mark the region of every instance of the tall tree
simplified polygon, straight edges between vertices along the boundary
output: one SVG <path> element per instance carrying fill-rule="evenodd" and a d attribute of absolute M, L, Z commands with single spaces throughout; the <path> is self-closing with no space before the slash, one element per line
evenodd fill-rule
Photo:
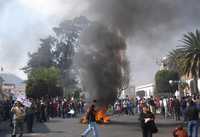
<path fill-rule="evenodd" d="M 184 35 L 183 40 L 182 38 L 182 43 L 177 49 L 173 50 L 170 54 L 170 56 L 174 57 L 179 68 L 182 72 L 188 76 L 192 76 L 194 80 L 195 84 L 194 85 L 194 92 L 198 94 L 199 94 L 198 87 L 198 80 L 200 76 L 200 31 L 198 30 L 195 31 L 197 32 L 190 32 Z"/>
<path fill-rule="evenodd" d="M 88 26 L 90 22 L 85 17 L 81 16 L 81 17 L 76 18 L 73 20 L 67 20 L 63 22 L 57 27 L 53 28 L 54 31 L 56 35 L 56 45 L 54 53 L 54 60 L 58 68 L 60 68 L 62 76 L 62 82 L 64 87 L 69 87 L 69 86 L 73 87 L 76 83 L 74 74 L 73 73 L 75 68 L 73 64 L 73 58 L 75 54 L 75 50 L 79 47 L 79 39 L 81 31 Z"/>
<path fill-rule="evenodd" d="M 27 54 L 29 55 L 29 60 L 27 66 L 22 69 L 27 73 L 28 73 L 35 69 L 42 68 L 48 68 L 54 65 L 52 49 L 52 44 L 53 46 L 55 42 L 55 38 L 51 36 L 48 37 L 44 39 L 40 39 L 40 46 L 36 52 L 35 53 L 31 53 Z"/>
<path fill-rule="evenodd" d="M 177 72 L 166 70 L 161 70 L 157 72 L 155 76 L 155 80 L 156 90 L 158 93 L 174 93 L 178 86 L 179 85 L 170 85 L 169 80 L 178 81 L 179 79 L 179 74 Z"/>
<path fill-rule="evenodd" d="M 24 68 L 25 72 L 30 73 L 34 70 L 40 68 L 49 68 L 53 66 L 59 69 L 61 74 L 60 76 L 61 82 L 62 87 L 65 89 L 73 87 L 77 84 L 76 79 L 76 77 L 74 73 L 76 69 L 76 68 L 73 63 L 75 53 L 79 47 L 79 39 L 81 31 L 85 28 L 90 24 L 89 20 L 85 17 L 81 16 L 81 17 L 74 18 L 73 20 L 66 20 L 61 23 L 58 27 L 54 27 L 53 30 L 54 34 L 49 36 L 49 37 L 40 40 L 41 42 L 40 46 L 36 52 L 31 54 L 29 54 L 29 59 L 30 58 L 26 67 Z"/>

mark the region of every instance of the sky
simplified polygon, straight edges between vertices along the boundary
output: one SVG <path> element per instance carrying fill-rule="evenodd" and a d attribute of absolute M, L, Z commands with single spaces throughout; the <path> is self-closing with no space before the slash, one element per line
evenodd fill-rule
<path fill-rule="evenodd" d="M 80 10 L 82 10 L 82 7 L 85 7 L 85 4 L 81 4 L 78 0 L 0 0 L 0 66 L 4 67 L 4 72 L 13 73 L 26 80 L 26 75 L 20 69 L 25 66 L 28 59 L 27 53 L 36 51 L 39 44 L 39 39 L 47 36 L 52 33 L 51 28 L 58 25 L 63 19 L 69 19 L 77 15 L 78 17 L 80 14 Z"/>
<path fill-rule="evenodd" d="M 39 44 L 39 39 L 44 38 L 52 33 L 51 28 L 57 26 L 63 20 L 82 15 L 90 15 L 90 12 L 94 10 L 89 10 L 89 0 L 0 0 L 0 66 L 4 67 L 4 72 L 13 73 L 26 80 L 26 76 L 20 68 L 26 65 L 28 58 L 28 52 L 32 52 L 36 51 Z M 170 50 L 175 48 L 179 44 L 183 34 L 189 31 L 193 31 L 199 27 L 200 18 L 198 14 L 199 8 L 199 4 L 198 0 L 191 0 L 190 3 L 179 3 L 180 13 L 173 17 L 173 22 L 156 25 L 146 31 L 140 31 L 139 26 L 137 29 L 137 34 L 131 35 L 128 37 L 127 44 L 127 55 L 130 62 L 131 72 L 131 83 L 138 85 L 145 84 L 153 82 L 154 76 L 159 67 L 156 63 L 162 56 L 166 56 Z M 171 0 L 173 1 L 180 2 L 181 0 Z M 171 12 L 165 11 L 166 13 Z"/>

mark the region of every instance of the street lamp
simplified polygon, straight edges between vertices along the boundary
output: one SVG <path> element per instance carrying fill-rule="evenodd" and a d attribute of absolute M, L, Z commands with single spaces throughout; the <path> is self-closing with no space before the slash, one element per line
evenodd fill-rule
<path fill-rule="evenodd" d="M 169 80 L 169 84 L 172 85 L 173 84 L 173 80 Z"/>
<path fill-rule="evenodd" d="M 169 96 L 171 97 L 171 94 L 173 93 L 172 89 L 173 91 L 172 87 L 173 83 L 173 80 L 169 80 L 170 88 Z"/>

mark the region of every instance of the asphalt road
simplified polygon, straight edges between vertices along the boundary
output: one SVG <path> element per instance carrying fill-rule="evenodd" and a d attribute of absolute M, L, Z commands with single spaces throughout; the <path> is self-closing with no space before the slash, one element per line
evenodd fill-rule
<path fill-rule="evenodd" d="M 80 137 L 80 135 L 87 126 L 88 125 L 83 125 L 79 123 L 79 118 L 75 118 L 65 119 L 55 118 L 57 119 L 52 119 L 48 122 L 44 123 L 36 123 L 34 126 L 34 133 L 30 134 L 24 134 L 24 137 Z M 111 117 L 111 121 L 109 124 L 105 125 L 99 125 L 100 137 L 142 137 L 140 127 L 138 123 L 138 116 L 118 116 L 116 115 Z M 172 137 L 172 131 L 176 126 L 178 123 L 173 120 L 163 120 L 162 118 L 158 117 L 156 121 L 159 129 L 159 133 L 155 134 L 154 137 Z M 9 130 L 10 132 L 9 126 L 5 124 L 0 124 L 0 137 L 10 137 Z"/>

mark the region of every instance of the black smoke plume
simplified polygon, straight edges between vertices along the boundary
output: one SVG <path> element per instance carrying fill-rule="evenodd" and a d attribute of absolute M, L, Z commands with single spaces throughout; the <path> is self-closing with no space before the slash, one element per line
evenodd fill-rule
<path fill-rule="evenodd" d="M 196 20 L 199 20 L 200 14 L 198 14 L 200 10 L 199 6 L 200 2 L 199 0 L 189 0 L 191 1 L 183 0 L 90 0 L 90 12 L 95 16 L 98 21 L 112 27 L 120 31 L 124 36 L 129 37 L 135 35 L 139 32 L 154 33 L 154 29 L 160 27 L 167 27 L 170 31 L 177 30 L 177 27 L 183 27 L 183 25 L 190 23 Z"/>
<path fill-rule="evenodd" d="M 158 51 L 156 48 L 161 49 L 167 47 L 156 46 L 164 42 L 162 40 L 168 41 L 166 37 L 172 34 L 183 29 L 183 26 L 188 26 L 185 24 L 191 23 L 199 19 L 200 14 L 198 14 L 200 10 L 199 6 L 198 6 L 200 2 L 197 0 L 193 0 L 189 1 L 185 0 L 88 0 L 90 4 L 89 5 L 89 12 L 94 19 L 102 25 L 93 26 L 89 29 L 87 33 L 83 33 L 84 40 L 82 40 L 83 47 L 85 50 L 81 51 L 85 54 L 82 57 L 86 63 L 84 68 L 82 68 L 84 73 L 82 77 L 83 81 L 85 87 L 93 97 L 99 98 L 103 102 L 113 102 L 116 98 L 117 93 L 122 85 L 124 76 L 124 72 L 128 72 L 127 65 L 120 63 L 116 57 L 121 56 L 124 60 L 122 61 L 127 62 L 126 55 L 121 55 L 117 52 L 123 50 L 125 54 L 126 47 L 126 43 L 129 38 L 134 38 L 139 36 L 142 43 L 145 43 L 144 49 L 150 54 L 146 55 L 142 55 L 148 59 L 144 64 L 149 61 L 148 60 L 151 53 Z M 138 46 L 134 44 L 130 46 Z"/>
<path fill-rule="evenodd" d="M 81 60 L 81 74 L 82 82 L 86 91 L 89 92 L 91 99 L 95 99 L 100 106 L 104 105 L 108 105 L 114 102 L 123 85 L 124 76 L 125 76 L 123 72 L 127 70 L 127 65 L 125 65 L 126 59 L 123 53 L 126 48 L 126 44 L 124 38 L 120 36 L 117 32 L 114 32 L 108 28 L 108 27 L 98 23 L 93 23 L 86 31 L 82 32 L 81 41 L 80 62 Z"/>

